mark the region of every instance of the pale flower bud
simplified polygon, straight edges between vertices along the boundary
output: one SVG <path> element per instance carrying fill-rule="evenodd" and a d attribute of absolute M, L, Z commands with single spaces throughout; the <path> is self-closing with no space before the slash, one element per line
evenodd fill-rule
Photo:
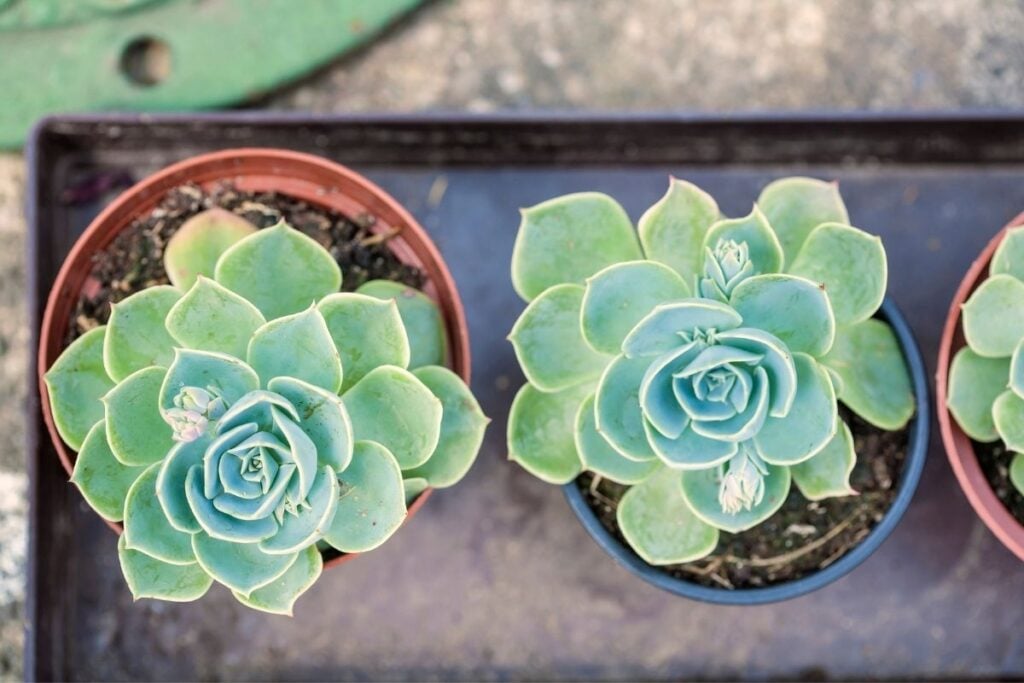
<path fill-rule="evenodd" d="M 180 408 L 172 408 L 167 411 L 166 418 L 173 431 L 172 439 L 179 442 L 192 442 L 204 434 L 209 423 L 208 419 L 201 413 L 194 410 L 187 410 Z"/>
<path fill-rule="evenodd" d="M 747 447 L 743 447 L 738 454 L 730 460 L 720 483 L 719 502 L 723 511 L 729 514 L 735 514 L 742 510 L 749 510 L 763 500 L 765 489 L 764 478 L 767 474 L 767 468 L 754 451 Z"/>
<path fill-rule="evenodd" d="M 706 248 L 703 277 L 698 279 L 698 288 L 702 296 L 727 302 L 733 291 L 738 284 L 753 274 L 754 267 L 749 255 L 749 248 L 746 242 L 739 242 L 729 239 L 720 239 L 713 249 Z"/>
<path fill-rule="evenodd" d="M 228 406 L 224 398 L 211 388 L 205 389 L 192 386 L 187 386 L 182 388 L 172 401 L 176 407 L 166 411 L 165 419 L 172 427 L 174 440 L 181 442 L 190 442 L 196 440 L 206 432 L 211 422 L 218 420 L 226 411 Z"/>
<path fill-rule="evenodd" d="M 174 402 L 177 407 L 186 410 L 192 410 L 205 414 L 212 399 L 211 394 L 205 390 L 197 387 L 184 387 L 175 398 Z"/>

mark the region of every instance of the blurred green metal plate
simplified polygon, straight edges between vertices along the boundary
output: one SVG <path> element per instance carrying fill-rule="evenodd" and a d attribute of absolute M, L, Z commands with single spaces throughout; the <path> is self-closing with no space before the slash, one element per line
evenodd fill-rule
<path fill-rule="evenodd" d="M 163 111 L 216 107 L 250 99 L 304 74 L 363 41 L 423 0 L 0 0 L 0 88 L 5 95 L 0 112 L 0 148 L 19 147 L 32 123 L 45 114 L 91 110 Z"/>

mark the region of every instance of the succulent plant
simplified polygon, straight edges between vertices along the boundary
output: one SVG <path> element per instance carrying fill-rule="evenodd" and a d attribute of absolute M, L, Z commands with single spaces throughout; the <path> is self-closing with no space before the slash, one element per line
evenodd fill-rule
<path fill-rule="evenodd" d="M 903 428 L 915 410 L 908 370 L 892 329 L 873 316 L 883 300 L 888 272 L 881 240 L 851 226 L 836 185 L 806 178 L 787 178 L 768 184 L 747 217 L 723 219 L 713 198 L 692 184 L 673 178 L 666 195 L 642 215 L 637 231 L 621 206 L 605 194 L 581 193 L 555 198 L 523 211 L 512 262 L 512 285 L 528 304 L 509 336 L 527 380 L 513 402 L 508 428 L 509 456 L 547 483 L 568 483 L 585 470 L 628 486 L 617 508 L 618 525 L 634 550 L 652 565 L 696 560 L 715 549 L 720 531 L 741 532 L 767 519 L 783 504 L 793 484 L 811 500 L 854 494 L 848 481 L 856 459 L 851 431 L 838 414 L 837 399 L 871 424 L 892 430 Z"/>
<path fill-rule="evenodd" d="M 950 367 L 948 383 L 948 407 L 963 431 L 973 440 L 984 443 L 1002 441 L 1007 451 L 1013 454 L 1009 467 L 1009 477 L 1016 490 L 1024 495 L 1024 227 L 1008 229 L 989 265 L 989 274 L 962 307 L 962 327 L 967 344 L 956 353 Z"/>
<path fill-rule="evenodd" d="M 338 292 L 343 274 L 324 247 L 284 223 L 259 231 L 231 213 L 213 209 L 193 217 L 170 239 L 164 261 L 172 284 L 149 287 L 113 305 L 109 321 L 72 342 L 45 376 L 56 427 L 64 441 L 78 452 L 72 479 L 91 506 L 106 519 L 125 523 L 118 547 L 123 573 L 134 596 L 185 602 L 202 596 L 214 581 L 229 587 L 240 602 L 260 610 L 290 614 L 295 600 L 317 579 L 323 564 L 318 542 L 345 553 L 370 551 L 389 538 L 407 515 L 407 502 L 428 487 L 450 487 L 466 473 L 479 449 L 487 420 L 463 380 L 444 367 L 445 337 L 440 314 L 430 298 L 390 282 L 368 282 L 356 292 Z"/>

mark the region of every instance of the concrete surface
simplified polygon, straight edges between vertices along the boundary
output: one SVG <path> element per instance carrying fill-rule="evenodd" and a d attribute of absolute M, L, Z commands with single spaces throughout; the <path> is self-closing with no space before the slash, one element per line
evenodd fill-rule
<path fill-rule="evenodd" d="M 490 0 L 442 0 L 425 8 L 391 35 L 359 56 L 331 68 L 266 102 L 271 107 L 319 111 L 456 108 L 487 110 L 502 108 L 736 110 L 822 108 L 922 108 L 1020 105 L 1024 100 L 1019 85 L 1024 77 L 1024 8 L 1014 0 L 609 0 L 523 0 L 515 3 Z"/>
<path fill-rule="evenodd" d="M 270 108 L 315 111 L 462 109 L 484 111 L 505 108 L 734 111 L 776 109 L 1014 107 L 1024 105 L 1024 7 L 1014 0 L 705 0 L 524 0 L 513 4 L 492 0 L 440 0 L 421 10 L 374 45 L 257 104 Z M 23 162 L 19 155 L 0 155 L 0 378 L 6 391 L 0 392 L 0 675 L 20 678 L 21 569 L 24 553 L 23 413 L 28 335 L 23 308 Z"/>

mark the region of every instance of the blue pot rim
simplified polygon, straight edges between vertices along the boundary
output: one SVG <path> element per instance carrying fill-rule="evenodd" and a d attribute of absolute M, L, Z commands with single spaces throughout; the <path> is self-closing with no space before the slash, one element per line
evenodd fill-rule
<path fill-rule="evenodd" d="M 910 327 L 894 302 L 886 296 L 877 315 L 888 322 L 894 331 L 910 371 L 917 409 L 909 425 L 907 455 L 895 500 L 882 519 L 856 547 L 825 569 L 793 581 L 762 588 L 727 589 L 702 586 L 670 575 L 641 559 L 633 550 L 613 536 L 601 523 L 575 482 L 566 483 L 562 488 L 570 506 L 584 527 L 597 543 L 621 565 L 649 583 L 673 594 L 705 602 L 728 605 L 758 605 L 792 599 L 823 587 L 848 574 L 877 550 L 891 533 L 905 513 L 917 488 L 927 455 L 930 426 L 930 401 L 926 370 L 916 341 Z"/>

